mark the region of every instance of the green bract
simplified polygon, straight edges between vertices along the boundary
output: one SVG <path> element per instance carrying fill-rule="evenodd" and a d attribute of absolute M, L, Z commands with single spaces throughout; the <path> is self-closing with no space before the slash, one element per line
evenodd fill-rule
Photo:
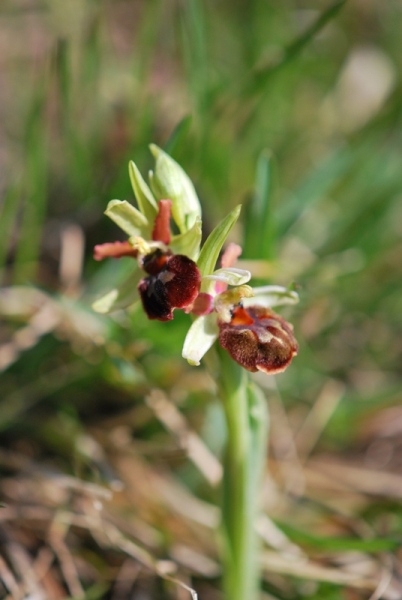
<path fill-rule="evenodd" d="M 138 209 L 125 200 L 113 200 L 109 202 L 105 214 L 132 238 L 140 237 L 147 241 L 151 239 L 154 223 L 158 213 L 158 200 L 167 199 L 172 200 L 172 216 L 181 233 L 172 237 L 171 249 L 176 253 L 181 253 L 195 259 L 198 257 L 201 240 L 201 207 L 193 185 L 190 179 L 181 167 L 165 152 L 152 143 L 150 147 L 155 159 L 155 171 L 149 173 L 153 192 L 145 181 L 134 161 L 129 161 L 129 175 L 138 206 Z"/>
<path fill-rule="evenodd" d="M 195 222 L 192 227 L 183 233 L 173 236 L 170 245 L 169 245 L 174 254 L 184 254 L 196 262 L 199 255 L 202 236 L 202 225 L 201 218 L 197 217 Z"/>
<path fill-rule="evenodd" d="M 155 158 L 155 171 L 149 173 L 151 187 L 157 199 L 170 199 L 172 202 L 172 216 L 182 234 L 193 226 L 197 218 L 201 216 L 201 209 L 199 201 L 193 185 L 190 179 L 181 166 L 162 150 L 157 146 L 151 143 L 150 148 Z"/>
<path fill-rule="evenodd" d="M 209 235 L 202 249 L 197 263 L 202 275 L 204 276 L 211 275 L 214 270 L 221 250 L 225 242 L 230 231 L 236 222 L 240 214 L 241 206 L 239 205 L 229 213 L 217 226 Z M 203 291 L 207 291 L 204 288 Z"/>

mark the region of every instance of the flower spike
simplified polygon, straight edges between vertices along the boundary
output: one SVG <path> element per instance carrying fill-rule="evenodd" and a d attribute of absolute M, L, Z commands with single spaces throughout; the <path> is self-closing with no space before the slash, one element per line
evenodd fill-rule
<path fill-rule="evenodd" d="M 298 302 L 298 295 L 294 290 L 276 286 L 253 288 L 249 284 L 251 272 L 236 267 L 235 262 L 242 252 L 239 245 L 230 243 L 222 253 L 220 269 L 215 266 L 231 230 L 239 218 L 241 206 L 235 207 L 212 231 L 200 250 L 202 236 L 201 209 L 193 184 L 182 168 L 167 153 L 152 144 L 150 148 L 155 158 L 155 171 L 150 173 L 150 188 L 133 162 L 129 164 L 130 177 L 138 204 L 138 209 L 126 201 L 111 200 L 105 212 L 129 237 L 127 241 L 102 244 L 95 246 L 94 259 L 130 257 L 137 259 L 132 275 L 121 285 L 111 290 L 93 304 L 94 310 L 104 313 L 128 306 L 139 298 L 146 316 L 152 320 L 168 321 L 173 319 L 175 310 L 182 310 L 193 315 L 194 320 L 184 340 L 183 355 L 191 365 L 198 365 L 205 354 L 217 340 L 236 362 L 249 371 L 260 371 L 270 374 L 280 373 L 287 367 L 299 349 L 293 333 L 293 327 L 271 310 L 273 306 Z M 173 235 L 170 226 L 171 216 L 180 233 Z"/>

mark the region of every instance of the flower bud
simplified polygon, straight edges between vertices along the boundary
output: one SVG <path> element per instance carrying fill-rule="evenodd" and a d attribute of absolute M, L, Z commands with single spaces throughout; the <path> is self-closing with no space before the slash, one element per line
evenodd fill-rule
<path fill-rule="evenodd" d="M 194 225 L 197 218 L 201 216 L 201 209 L 199 201 L 193 185 L 190 179 L 180 165 L 156 145 L 151 144 L 150 149 L 155 158 L 155 171 L 150 173 L 150 182 L 152 190 L 157 199 L 170 199 L 172 202 L 172 216 L 182 234 Z"/>

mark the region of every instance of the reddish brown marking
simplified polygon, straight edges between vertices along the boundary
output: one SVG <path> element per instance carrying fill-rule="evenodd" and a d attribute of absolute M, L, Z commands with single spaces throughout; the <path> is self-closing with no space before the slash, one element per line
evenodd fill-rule
<path fill-rule="evenodd" d="M 138 253 L 130 244 L 128 241 L 123 242 L 117 241 L 115 242 L 96 245 L 94 248 L 94 254 L 93 256 L 95 260 L 100 261 L 106 258 L 120 258 L 126 256 L 137 257 Z"/>
<path fill-rule="evenodd" d="M 280 373 L 285 370 L 298 351 L 298 345 L 293 333 L 293 327 L 281 317 L 265 307 L 255 306 L 244 308 L 239 306 L 234 309 L 232 320 L 228 323 L 218 322 L 220 328 L 219 341 L 222 347 L 226 349 L 235 361 L 251 372 L 262 371 L 268 374 Z"/>
<path fill-rule="evenodd" d="M 196 263 L 186 256 L 182 255 L 174 255 L 158 250 L 144 259 L 144 270 L 150 274 L 140 282 L 138 288 L 145 312 L 150 319 L 165 321 L 173 319 L 173 309 L 178 308 L 185 309 L 192 305 L 198 295 L 201 279 L 201 275 Z"/>
<path fill-rule="evenodd" d="M 171 237 L 170 229 L 170 225 L 171 211 L 172 201 L 168 199 L 160 200 L 158 204 L 159 210 L 154 223 L 154 227 L 152 233 L 152 241 L 160 241 L 167 245 L 169 245 Z"/>

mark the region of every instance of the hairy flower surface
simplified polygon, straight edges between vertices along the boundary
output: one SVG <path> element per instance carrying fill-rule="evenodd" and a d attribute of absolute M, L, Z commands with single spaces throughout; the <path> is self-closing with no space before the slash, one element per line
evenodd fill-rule
<path fill-rule="evenodd" d="M 227 350 L 234 360 L 248 370 L 253 372 L 262 371 L 272 375 L 284 371 L 298 351 L 298 345 L 294 336 L 292 326 L 270 309 L 259 306 L 252 306 L 245 308 L 238 304 L 232 311 L 232 316 L 230 322 L 218 321 L 219 331 L 219 342 L 222 347 Z"/>
<path fill-rule="evenodd" d="M 201 280 L 201 276 L 196 263 L 186 256 L 173 254 L 156 250 L 155 252 L 146 256 L 143 262 L 143 268 L 150 275 L 141 280 L 138 287 L 143 306 L 148 318 L 166 321 L 173 319 L 173 312 L 174 308 L 184 309 L 193 303 L 198 294 Z"/>
<path fill-rule="evenodd" d="M 270 307 L 297 302 L 297 295 L 294 291 L 278 286 L 267 286 L 255 288 L 242 284 L 217 293 L 212 299 L 212 310 L 196 318 L 187 334 L 182 354 L 191 364 L 198 365 L 205 354 L 217 340 L 222 347 L 227 350 L 234 360 L 248 370 L 253 372 L 260 371 L 270 374 L 275 374 L 284 371 L 298 351 L 298 345 L 293 333 L 293 327 L 282 317 L 272 311 Z M 218 278 L 219 287 L 226 282 Z"/>

